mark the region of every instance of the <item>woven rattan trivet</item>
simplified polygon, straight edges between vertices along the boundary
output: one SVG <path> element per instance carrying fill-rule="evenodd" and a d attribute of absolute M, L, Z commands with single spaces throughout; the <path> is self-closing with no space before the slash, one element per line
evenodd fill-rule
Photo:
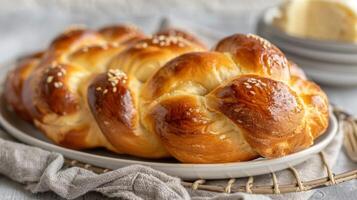
<path fill-rule="evenodd" d="M 218 185 L 213 184 L 209 184 L 209 181 L 201 179 L 192 182 L 184 181 L 181 182 L 183 186 L 190 187 L 195 190 L 203 190 L 215 192 L 229 193 L 238 192 L 243 192 L 257 194 L 279 194 L 284 193 L 305 191 L 337 184 L 350 180 L 357 179 L 357 169 L 350 171 L 338 174 L 334 174 L 331 169 L 331 167 L 327 164 L 324 153 L 320 152 L 319 154 L 325 167 L 327 173 L 326 177 L 316 179 L 307 181 L 302 181 L 300 177 L 299 172 L 293 167 L 289 168 L 293 174 L 295 178 L 296 182 L 289 184 L 284 184 L 282 185 L 278 183 L 275 173 L 271 173 L 273 185 L 254 185 L 254 176 L 249 177 L 244 185 L 238 186 L 233 186 L 236 180 L 234 178 L 226 180 L 226 184 L 222 186 L 222 184 Z M 83 163 L 76 160 L 65 159 L 65 165 L 69 167 L 72 166 L 81 167 L 92 171 L 99 174 L 107 172 L 111 170 L 98 167 Z M 334 113 L 337 117 L 340 125 L 351 125 L 348 123 L 357 123 L 356 119 L 352 119 L 352 116 L 338 108 L 334 106 Z M 344 129 L 347 130 L 354 131 L 356 130 L 350 129 Z"/>

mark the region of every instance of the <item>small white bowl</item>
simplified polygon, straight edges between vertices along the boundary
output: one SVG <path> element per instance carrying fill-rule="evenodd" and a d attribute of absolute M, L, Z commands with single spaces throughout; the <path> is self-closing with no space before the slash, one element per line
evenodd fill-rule
<path fill-rule="evenodd" d="M 307 48 L 315 49 L 321 51 L 333 52 L 348 53 L 357 53 L 357 43 L 347 43 L 335 41 L 322 40 L 318 40 L 299 37 L 293 36 L 288 34 L 272 25 L 273 17 L 277 16 L 278 10 L 277 6 L 272 8 L 267 9 L 260 18 L 258 24 L 258 32 L 265 35 L 269 34 L 274 36 L 278 38 L 283 41 L 291 43 L 295 45 L 303 46 Z M 264 30 L 264 34 L 262 31 L 260 30 Z"/>

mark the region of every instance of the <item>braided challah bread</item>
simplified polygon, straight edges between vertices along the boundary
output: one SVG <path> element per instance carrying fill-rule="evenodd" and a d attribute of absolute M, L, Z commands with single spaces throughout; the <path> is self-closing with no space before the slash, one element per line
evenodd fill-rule
<path fill-rule="evenodd" d="M 162 30 L 150 37 L 145 35 L 135 27 L 127 26 L 112 26 L 95 31 L 84 29 L 70 30 L 57 37 L 45 51 L 20 59 L 16 68 L 8 74 L 5 86 L 6 100 L 16 113 L 24 119 L 34 123 L 41 130 L 55 143 L 69 148 L 80 149 L 99 147 L 104 147 L 114 152 L 149 158 L 173 157 L 182 162 L 191 163 L 213 163 L 251 160 L 260 156 L 271 158 L 287 155 L 312 145 L 315 138 L 322 134 L 328 126 L 328 100 L 323 91 L 315 84 L 307 79 L 301 69 L 287 60 L 279 49 L 265 40 L 255 35 L 236 34 L 219 41 L 212 51 L 207 51 L 204 44 L 192 35 L 177 29 Z"/>

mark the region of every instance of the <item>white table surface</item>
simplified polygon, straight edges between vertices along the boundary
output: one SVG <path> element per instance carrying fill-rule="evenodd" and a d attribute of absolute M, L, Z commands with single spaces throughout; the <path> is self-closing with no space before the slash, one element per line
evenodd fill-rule
<path fill-rule="evenodd" d="M 52 38 L 69 24 L 86 24 L 92 27 L 96 27 L 106 24 L 121 22 L 133 22 L 144 28 L 147 33 L 154 31 L 159 25 L 159 21 L 163 16 L 172 18 L 178 25 L 184 24 L 194 31 L 196 27 L 190 27 L 189 22 L 199 24 L 201 29 L 207 27 L 206 31 L 215 30 L 214 34 L 223 35 L 236 32 L 255 32 L 255 21 L 263 9 L 276 4 L 281 0 L 253 0 L 249 1 L 241 0 L 213 0 L 209 1 L 201 0 L 192 1 L 188 0 L 173 0 L 169 1 L 161 0 L 150 1 L 140 0 L 108 0 L 104 1 L 70 0 L 49 1 L 33 0 L 0 0 L 0 64 L 10 60 L 21 54 L 45 47 Z M 0 174 L 0 199 L 62 199 L 52 193 L 32 194 L 25 190 L 23 186 L 8 179 Z M 337 199 L 342 200 L 357 199 L 357 180 L 348 182 L 327 188 L 317 189 L 311 199 Z M 329 96 L 330 101 L 357 115 L 357 87 L 345 88 L 322 86 Z M 357 163 L 346 162 L 347 158 L 342 151 L 335 169 L 337 173 L 341 168 L 357 168 Z M 78 199 L 103 199 L 101 195 L 92 193 Z"/>

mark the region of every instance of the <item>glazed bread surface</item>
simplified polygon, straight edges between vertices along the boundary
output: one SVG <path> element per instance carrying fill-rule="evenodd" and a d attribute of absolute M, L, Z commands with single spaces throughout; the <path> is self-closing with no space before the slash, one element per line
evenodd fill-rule
<path fill-rule="evenodd" d="M 80 29 L 69 30 L 57 37 L 45 51 L 20 59 L 16 68 L 8 73 L 5 88 L 5 100 L 19 116 L 35 125 L 55 143 L 69 148 L 80 149 L 103 147 L 118 153 L 148 158 L 173 157 L 184 163 L 216 163 L 246 161 L 259 157 L 274 158 L 290 154 L 311 146 L 316 138 L 324 133 L 328 125 L 328 100 L 324 92 L 314 83 L 308 80 L 301 69 L 293 63 L 288 61 L 279 49 L 264 39 L 254 35 L 235 34 L 219 41 L 211 51 L 207 50 L 205 45 L 194 36 L 184 31 L 176 29 L 162 30 L 152 36 L 147 36 L 141 31 L 133 26 L 115 25 L 96 30 Z"/>

